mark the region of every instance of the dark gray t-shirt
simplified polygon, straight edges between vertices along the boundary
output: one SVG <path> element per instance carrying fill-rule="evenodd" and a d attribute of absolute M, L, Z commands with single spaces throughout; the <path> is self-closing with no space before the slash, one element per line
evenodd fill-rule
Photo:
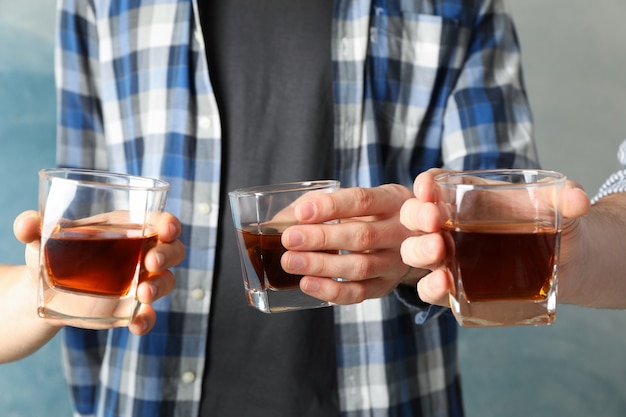
<path fill-rule="evenodd" d="M 252 185 L 314 179 L 331 178 L 333 171 L 333 138 L 332 71 L 330 52 L 332 0 L 213 0 L 199 2 L 211 79 L 220 109 L 224 137 L 222 202 L 215 278 L 201 409 L 201 416 L 234 417 L 330 417 L 339 415 L 333 318 L 332 308 L 267 315 L 247 306 L 231 215 L 226 196 L 229 190 Z"/>

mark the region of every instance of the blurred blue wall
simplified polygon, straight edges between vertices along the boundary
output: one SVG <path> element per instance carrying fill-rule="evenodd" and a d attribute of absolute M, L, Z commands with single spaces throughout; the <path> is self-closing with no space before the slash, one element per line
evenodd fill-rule
<path fill-rule="evenodd" d="M 24 263 L 24 247 L 13 237 L 12 224 L 15 216 L 25 209 L 37 209 L 37 172 L 40 168 L 55 166 L 55 109 L 53 61 L 54 0 L 31 0 L 24 2 L 15 2 L 11 0 L 0 0 L 0 170 L 1 174 L 0 197 L 0 263 Z M 28 359 L 10 364 L 0 365 L 0 416 L 7 417 L 71 416 L 68 392 L 62 375 L 59 340 L 55 339 Z M 23 301 L 36 308 L 36 299 Z"/>

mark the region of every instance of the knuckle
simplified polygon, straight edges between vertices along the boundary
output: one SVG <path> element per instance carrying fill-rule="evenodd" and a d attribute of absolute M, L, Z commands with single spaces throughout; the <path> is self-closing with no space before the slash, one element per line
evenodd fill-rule
<path fill-rule="evenodd" d="M 371 225 L 367 224 L 361 224 L 357 230 L 355 234 L 355 241 L 359 249 L 370 249 L 373 245 L 373 244 L 377 239 L 377 233 Z"/>
<path fill-rule="evenodd" d="M 317 247 L 327 248 L 332 247 L 332 234 L 327 232 L 326 228 L 321 228 L 318 234 L 314 234 L 312 238 L 311 243 Z"/>
<path fill-rule="evenodd" d="M 315 220 L 319 220 L 320 217 L 325 218 L 331 216 L 339 210 L 341 205 L 337 200 L 335 193 L 330 193 L 316 196 L 316 204 L 318 211 L 315 216 Z"/>
<path fill-rule="evenodd" d="M 366 260 L 360 262 L 356 262 L 354 270 L 356 274 L 356 279 L 364 279 L 370 277 L 373 267 L 371 263 Z"/>
<path fill-rule="evenodd" d="M 360 187 L 355 188 L 356 196 L 356 203 L 357 207 L 361 210 L 366 210 L 371 207 L 374 201 L 373 196 L 367 189 Z"/>
<path fill-rule="evenodd" d="M 313 254 L 314 257 L 319 257 L 319 261 L 317 263 L 314 259 L 308 262 L 308 264 L 314 266 L 313 275 L 322 276 L 329 276 L 329 262 L 328 256 L 332 256 L 325 254 L 321 253 L 319 254 Z"/>
<path fill-rule="evenodd" d="M 342 304 L 341 301 L 342 287 L 344 286 L 330 286 L 327 290 L 325 299 L 331 303 Z"/>
<path fill-rule="evenodd" d="M 366 300 L 367 296 L 367 293 L 364 285 L 354 285 L 352 291 L 351 302 L 355 304 L 360 303 Z"/>

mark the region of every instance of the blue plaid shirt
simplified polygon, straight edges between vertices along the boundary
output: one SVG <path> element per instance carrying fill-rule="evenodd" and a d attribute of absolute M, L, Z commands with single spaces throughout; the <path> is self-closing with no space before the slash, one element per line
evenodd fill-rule
<path fill-rule="evenodd" d="M 64 0 L 60 2 L 57 56 L 57 79 L 59 94 L 59 128 L 58 159 L 60 165 L 111 170 L 162 178 L 172 183 L 167 209 L 181 218 L 187 257 L 175 271 L 178 282 L 175 292 L 155 304 L 158 322 L 149 335 L 136 337 L 123 328 L 106 331 L 91 331 L 69 328 L 64 331 L 64 363 L 77 416 L 198 416 L 211 296 L 219 206 L 221 138 L 220 118 L 209 77 L 196 0 Z M 531 138 L 531 116 L 523 87 L 517 41 L 511 20 L 499 0 L 469 1 L 337 0 L 334 8 L 332 50 L 334 77 L 336 177 L 346 186 L 370 187 L 393 181 L 410 187 L 416 174 L 436 165 L 457 169 L 537 166 L 535 148 Z M 447 310 L 420 305 L 413 292 L 335 308 L 339 393 L 342 416 L 459 416 L 463 414 L 457 363 L 456 324 Z"/>

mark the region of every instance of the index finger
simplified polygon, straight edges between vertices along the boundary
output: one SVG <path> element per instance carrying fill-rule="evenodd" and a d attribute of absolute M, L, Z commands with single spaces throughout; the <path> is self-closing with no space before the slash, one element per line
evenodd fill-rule
<path fill-rule="evenodd" d="M 174 242 L 179 238 L 182 228 L 181 224 L 178 218 L 169 212 L 165 212 L 160 215 L 158 223 L 158 234 L 160 242 Z"/>
<path fill-rule="evenodd" d="M 319 223 L 346 218 L 387 213 L 391 211 L 398 211 L 403 202 L 412 196 L 410 190 L 398 184 L 388 184 L 373 188 L 354 187 L 341 189 L 333 193 L 314 196 L 296 205 L 294 209 L 297 220 L 303 223 Z"/>

